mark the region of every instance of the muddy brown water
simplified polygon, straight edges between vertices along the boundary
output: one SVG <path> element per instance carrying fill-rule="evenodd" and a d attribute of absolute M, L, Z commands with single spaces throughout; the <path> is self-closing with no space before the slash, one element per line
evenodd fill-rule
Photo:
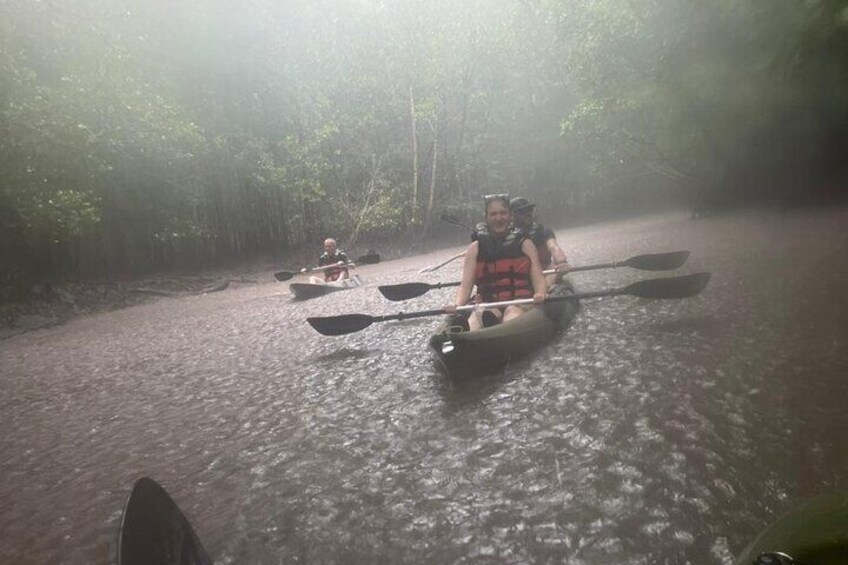
<path fill-rule="evenodd" d="M 307 316 L 359 312 L 375 314 L 436 307 L 447 302 L 452 289 L 438 290 L 403 304 L 386 302 L 374 287 L 390 282 L 454 280 L 458 263 L 422 278 L 416 270 L 449 257 L 456 248 L 359 269 L 367 287 L 301 303 L 291 302 L 285 284 L 273 282 L 209 295 L 160 302 L 90 317 L 0 341 L 0 563 L 112 563 L 121 508 L 134 479 L 147 474 L 164 485 L 184 509 L 216 563 L 727 563 L 773 518 L 807 496 L 848 488 L 848 210 L 751 212 L 693 221 L 675 214 L 557 232 L 574 265 L 621 259 L 644 252 L 690 249 L 693 255 L 681 272 L 712 270 L 714 278 L 702 296 L 690 300 L 655 302 L 626 298 L 587 300 L 571 328 L 532 357 L 510 365 L 504 373 L 459 387 L 441 378 L 432 367 L 424 344 L 438 319 L 376 324 L 361 332 L 337 338 L 321 337 L 303 322 Z M 621 268 L 574 275 L 581 290 L 617 286 L 652 274 Z"/>

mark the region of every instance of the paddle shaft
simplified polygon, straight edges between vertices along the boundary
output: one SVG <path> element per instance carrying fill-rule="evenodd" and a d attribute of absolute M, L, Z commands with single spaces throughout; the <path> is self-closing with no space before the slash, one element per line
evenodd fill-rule
<path fill-rule="evenodd" d="M 311 268 L 300 272 L 302 273 L 306 273 L 318 271 L 323 271 L 341 267 L 350 268 L 355 268 L 356 265 L 352 262 L 347 262 L 347 263 L 340 261 L 340 262 L 333 264 Z"/>
<path fill-rule="evenodd" d="M 597 270 L 609 268 L 616 268 L 620 266 L 624 266 L 624 262 L 611 262 L 607 263 L 601 263 L 592 265 L 578 266 L 569 268 L 568 273 L 575 272 L 593 270 Z M 551 271 L 545 271 L 545 274 L 549 274 L 557 271 L 552 269 Z"/>
<path fill-rule="evenodd" d="M 601 263 L 590 265 L 571 267 L 566 272 L 566 274 L 575 272 L 613 268 L 628 266 L 627 261 L 612 261 L 614 262 Z M 456 282 L 449 283 L 436 283 L 432 288 L 439 288 L 451 286 L 458 286 L 462 283 Z M 543 271 L 544 275 L 556 274 L 558 269 L 548 269 Z M 449 260 L 448 262 L 453 260 L 459 256 L 457 256 Z"/>
<path fill-rule="evenodd" d="M 466 251 L 462 251 L 462 252 L 434 266 L 426 267 L 420 270 L 419 273 L 432 272 L 436 270 L 465 255 Z"/>
<path fill-rule="evenodd" d="M 599 291 L 575 293 L 568 295 L 548 297 L 544 299 L 544 303 L 600 297 L 613 296 L 627 293 L 626 288 Z M 517 299 L 492 303 L 480 303 L 461 306 L 456 308 L 457 312 L 461 312 L 514 305 L 527 305 L 534 304 L 534 299 L 530 298 L 524 299 Z M 381 316 L 372 316 L 374 322 L 382 321 L 399 320 L 433 316 L 445 314 L 444 308 L 422 311 Z"/>
<path fill-rule="evenodd" d="M 549 296 L 544 299 L 544 303 L 555 302 L 574 299 L 578 300 L 583 299 L 599 297 L 614 296 L 628 293 L 627 287 L 623 288 L 575 293 L 559 296 Z M 458 307 L 456 311 L 473 311 L 473 310 L 507 306 L 514 305 L 529 305 L 534 303 L 534 299 L 529 298 L 489 303 L 480 303 Z"/>
<path fill-rule="evenodd" d="M 601 297 L 627 295 L 650 299 L 680 299 L 695 296 L 703 290 L 711 277 L 711 273 L 705 272 L 670 278 L 652 279 L 641 280 L 621 288 L 576 293 L 568 295 L 549 297 L 544 299 L 543 303 Z M 409 319 L 440 315 L 448 312 L 444 308 L 422 311 L 380 316 L 375 317 L 363 314 L 349 314 L 338 316 L 307 318 L 307 322 L 322 335 L 342 335 L 362 330 L 376 322 Z M 500 302 L 464 305 L 452 310 L 461 312 L 487 308 L 535 304 L 534 298 L 527 298 Z"/>
<path fill-rule="evenodd" d="M 356 268 L 356 265 L 352 262 L 345 263 L 343 262 L 339 262 L 334 264 L 305 269 L 298 271 L 289 271 L 285 270 L 274 273 L 274 277 L 279 281 L 283 282 L 291 279 L 298 275 L 303 274 L 320 271 L 324 271 L 335 268 Z"/>
<path fill-rule="evenodd" d="M 451 287 L 457 287 L 461 285 L 461 282 L 447 282 L 445 283 L 434 283 L 430 284 L 430 289 L 435 289 Z M 556 269 L 549 269 L 543 271 L 543 275 L 549 275 L 558 273 Z"/>

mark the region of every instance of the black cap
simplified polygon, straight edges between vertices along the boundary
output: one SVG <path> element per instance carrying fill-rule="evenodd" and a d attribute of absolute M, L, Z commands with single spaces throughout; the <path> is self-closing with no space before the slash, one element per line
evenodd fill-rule
<path fill-rule="evenodd" d="M 532 203 L 527 199 L 523 197 L 515 197 L 510 202 L 510 207 L 513 212 L 517 212 L 533 208 L 537 205 Z"/>

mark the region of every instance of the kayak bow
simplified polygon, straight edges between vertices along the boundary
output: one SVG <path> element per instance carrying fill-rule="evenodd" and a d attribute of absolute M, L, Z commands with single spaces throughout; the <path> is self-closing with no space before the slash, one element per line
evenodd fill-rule
<path fill-rule="evenodd" d="M 335 281 L 323 284 L 303 283 L 291 283 L 289 287 L 294 296 L 294 300 L 306 300 L 326 295 L 337 291 L 348 290 L 362 286 L 362 284 L 358 277 L 353 277 L 339 281 Z"/>
<path fill-rule="evenodd" d="M 144 476 L 136 482 L 126 502 L 121 522 L 118 544 L 118 565 L 212 565 L 212 562 L 187 519 L 167 492 L 156 481 Z"/>

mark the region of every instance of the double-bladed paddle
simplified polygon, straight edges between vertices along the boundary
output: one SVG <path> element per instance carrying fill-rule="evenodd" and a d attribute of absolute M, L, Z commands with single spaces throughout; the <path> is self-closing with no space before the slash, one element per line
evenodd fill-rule
<path fill-rule="evenodd" d="M 643 270 L 652 271 L 672 270 L 678 268 L 684 264 L 689 257 L 690 251 L 677 251 L 673 252 L 647 254 L 635 256 L 623 261 L 603 263 L 592 265 L 572 267 L 568 272 L 576 272 L 608 268 L 627 267 Z M 459 286 L 461 282 L 436 283 L 413 282 L 393 285 L 387 285 L 379 286 L 378 289 L 388 300 L 397 301 L 405 300 L 420 296 L 433 289 Z M 557 273 L 556 269 L 542 271 L 545 275 Z"/>
<path fill-rule="evenodd" d="M 676 277 L 642 280 L 620 288 L 576 293 L 570 295 L 547 297 L 546 302 L 626 295 L 651 299 L 674 299 L 687 298 L 698 294 L 706 287 L 712 273 L 704 272 Z M 336 316 L 307 318 L 307 322 L 319 333 L 329 336 L 344 335 L 362 330 L 377 322 L 442 315 L 446 313 L 444 309 L 436 309 L 422 311 L 381 316 L 371 316 L 363 314 L 351 314 Z M 474 304 L 458 307 L 456 311 L 469 311 L 494 307 L 502 307 L 515 304 L 533 304 L 533 298 L 500 302 Z"/>
<path fill-rule="evenodd" d="M 419 274 L 433 272 L 461 257 L 465 256 L 466 250 L 463 251 L 440 263 L 432 266 L 428 266 L 423 268 L 418 271 Z M 439 217 L 445 223 L 470 230 L 474 229 L 446 213 L 444 213 Z M 419 295 L 414 295 L 409 297 L 410 298 Z"/>
<path fill-rule="evenodd" d="M 419 270 L 418 273 L 421 274 L 432 272 L 436 270 L 465 255 L 466 250 L 463 251 L 452 257 L 436 265 L 432 266 L 425 267 Z"/>
<path fill-rule="evenodd" d="M 282 270 L 274 273 L 274 277 L 279 281 L 285 281 L 290 279 L 299 274 L 304 274 L 318 271 L 322 271 L 342 266 L 347 267 L 354 267 L 358 264 L 366 265 L 367 264 L 375 264 L 380 262 L 381 258 L 379 254 L 374 253 L 358 257 L 355 261 L 346 263 L 340 261 L 335 264 L 303 269 L 295 271 Z"/>

